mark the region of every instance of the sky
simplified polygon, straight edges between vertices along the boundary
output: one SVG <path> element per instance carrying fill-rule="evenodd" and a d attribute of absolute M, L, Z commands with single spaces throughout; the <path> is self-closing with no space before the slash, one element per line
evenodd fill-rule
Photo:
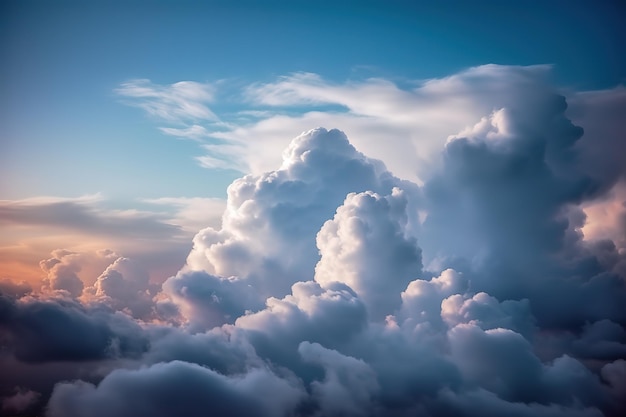
<path fill-rule="evenodd" d="M 626 411 L 626 160 L 626 8 L 618 1 L 333 1 L 10 1 L 0 4 L 0 342 L 0 414 L 14 416 L 249 415 L 286 416 L 615 416 Z"/>

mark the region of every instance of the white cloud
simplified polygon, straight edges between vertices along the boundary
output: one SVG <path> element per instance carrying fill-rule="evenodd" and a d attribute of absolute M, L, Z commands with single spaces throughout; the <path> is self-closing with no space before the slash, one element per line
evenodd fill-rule
<path fill-rule="evenodd" d="M 114 91 L 121 96 L 129 99 L 128 104 L 141 108 L 151 115 L 170 122 L 207 121 L 218 121 L 217 117 L 209 108 L 207 104 L 213 101 L 215 88 L 210 84 L 187 81 L 183 81 L 168 85 L 155 84 L 146 79 L 136 79 L 124 83 Z"/>
<path fill-rule="evenodd" d="M 405 236 L 407 222 L 407 198 L 400 189 L 394 188 L 391 195 L 383 197 L 371 192 L 349 194 L 343 204 L 337 210 L 333 219 L 326 222 L 317 235 L 317 244 L 321 257 L 315 269 L 315 280 L 323 285 L 327 285 L 333 282 L 345 283 L 356 292 L 366 305 L 371 319 L 382 320 L 397 309 L 401 302 L 400 293 L 410 281 L 421 273 L 421 253 L 414 238 Z"/>
<path fill-rule="evenodd" d="M 191 126 L 186 128 L 173 128 L 161 127 L 159 128 L 163 133 L 180 138 L 185 138 L 195 140 L 200 140 L 209 136 L 210 134 L 205 127 L 195 124 Z"/>
<path fill-rule="evenodd" d="M 165 86 L 154 85 L 146 79 L 123 84 L 117 93 L 138 99 L 134 103 L 167 122 L 183 123 L 183 127 L 161 127 L 162 132 L 170 135 L 210 141 L 204 148 L 207 154 L 196 159 L 206 168 L 230 168 L 257 174 L 273 169 L 280 163 L 280 152 L 289 144 L 289 139 L 298 135 L 304 130 L 320 126 L 340 126 L 359 150 L 371 157 L 382 160 L 396 176 L 420 182 L 424 181 L 438 161 L 438 155 L 448 137 L 473 124 L 496 109 L 516 106 L 516 99 L 525 100 L 538 90 L 551 88 L 546 81 L 550 66 L 513 66 L 486 65 L 471 68 L 446 78 L 414 81 L 407 87 L 379 78 L 333 83 L 314 73 L 295 73 L 266 84 L 251 84 L 243 89 L 244 103 L 239 103 L 242 109 L 234 115 L 223 114 L 221 122 L 215 117 L 204 117 L 206 123 L 202 126 L 198 106 L 210 111 L 200 104 L 213 98 L 213 87 L 203 84 L 186 82 Z M 184 106 L 179 103 L 182 99 L 190 101 Z M 242 93 L 235 91 L 230 96 L 237 97 Z"/>
<path fill-rule="evenodd" d="M 550 89 L 545 80 L 550 66 L 517 67 L 511 66 L 486 65 L 469 69 L 449 77 L 415 82 L 413 87 L 405 88 L 383 79 L 371 79 L 341 83 L 332 83 L 315 74 L 298 73 L 283 77 L 273 83 L 252 85 L 247 90 L 248 100 L 258 105 L 282 108 L 299 107 L 300 113 L 290 116 L 288 111 L 262 119 L 253 123 L 215 134 L 215 136 L 246 147 L 245 157 L 253 173 L 266 170 L 277 161 L 270 156 L 286 146 L 285 138 L 295 136 L 303 126 L 341 126 L 357 148 L 372 157 L 383 160 L 394 174 L 412 180 L 425 180 L 448 136 L 454 134 L 471 125 L 495 109 L 516 106 L 515 100 L 524 99 L 538 89 Z M 315 106 L 336 104 L 341 110 L 322 111 Z M 250 138 L 263 138 L 262 142 Z"/>
<path fill-rule="evenodd" d="M 200 231 L 194 239 L 194 248 L 188 257 L 187 270 L 202 270 L 214 275 L 224 277 L 236 276 L 248 279 L 253 286 L 264 295 L 285 296 L 294 282 L 313 278 L 313 268 L 319 257 L 315 245 L 315 236 L 324 222 L 332 216 L 335 210 L 349 192 L 371 190 L 389 195 L 394 186 L 400 186 L 401 182 L 389 174 L 380 162 L 367 158 L 351 146 L 343 133 L 336 130 L 315 129 L 305 133 L 296 138 L 283 154 L 283 163 L 279 169 L 260 175 L 249 175 L 234 181 L 228 189 L 227 205 L 221 229 L 208 228 Z"/>

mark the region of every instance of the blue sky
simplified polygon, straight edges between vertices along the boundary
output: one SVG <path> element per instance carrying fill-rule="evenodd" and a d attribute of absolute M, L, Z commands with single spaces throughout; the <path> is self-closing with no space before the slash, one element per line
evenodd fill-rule
<path fill-rule="evenodd" d="M 111 199 L 208 196 L 223 197 L 226 185 L 239 174 L 231 171 L 203 169 L 189 161 L 200 154 L 195 143 L 170 139 L 157 130 L 157 123 L 138 110 L 123 105 L 114 90 L 130 79 L 148 79 L 157 84 L 170 84 L 180 81 L 215 82 L 221 79 L 225 86 L 210 108 L 221 114 L 247 108 L 239 87 L 256 82 L 270 82 L 281 76 L 300 71 L 315 73 L 335 83 L 380 76 L 401 83 L 446 76 L 485 63 L 521 65 L 554 64 L 551 74 L 559 86 L 581 90 L 611 88 L 624 82 L 626 71 L 624 48 L 623 8 L 616 2 L 557 1 L 553 2 L 481 2 L 479 7 L 469 2 L 445 1 L 440 3 L 397 1 L 383 3 L 371 1 L 321 2 L 132 1 L 96 2 L 72 1 L 3 2 L 1 47 L 4 62 L 1 79 L 2 197 L 11 199 L 45 195 L 70 197 L 101 192 Z"/>

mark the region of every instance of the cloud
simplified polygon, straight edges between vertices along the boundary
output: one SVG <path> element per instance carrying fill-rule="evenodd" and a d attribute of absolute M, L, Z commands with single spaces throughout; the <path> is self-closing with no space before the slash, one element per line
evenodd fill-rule
<path fill-rule="evenodd" d="M 317 343 L 302 342 L 297 350 L 306 362 L 316 364 L 324 368 L 325 375 L 323 381 L 314 381 L 311 385 L 313 397 L 320 403 L 320 411 L 325 414 L 366 415 L 371 412 L 374 398 L 379 388 L 375 372 L 364 361 L 343 355 L 335 350 L 327 349 Z"/>
<path fill-rule="evenodd" d="M 124 83 L 114 91 L 119 95 L 128 99 L 128 104 L 141 108 L 151 115 L 172 122 L 179 122 L 199 120 L 217 120 L 217 116 L 205 104 L 212 102 L 214 97 L 214 87 L 207 83 L 201 83 L 190 81 L 183 81 L 168 85 L 157 85 L 146 79 L 136 79 Z"/>
<path fill-rule="evenodd" d="M 238 317 L 244 314 L 248 309 L 260 309 L 263 305 L 258 293 L 245 279 L 234 277 L 225 278 L 209 274 L 203 271 L 195 271 L 180 274 L 167 280 L 163 285 L 163 290 L 170 298 L 193 328 L 208 329 L 227 323 L 232 323 Z"/>
<path fill-rule="evenodd" d="M 606 185 L 611 185 L 619 178 L 624 181 L 626 170 L 626 149 L 624 143 L 624 133 L 626 126 L 623 115 L 626 110 L 626 89 L 623 85 L 612 89 L 574 93 L 567 99 L 570 105 L 567 113 L 574 123 L 584 127 L 586 133 L 579 142 L 581 161 L 586 171 L 597 178 L 601 178 Z"/>
<path fill-rule="evenodd" d="M 40 396 L 40 394 L 36 392 L 29 390 L 20 389 L 19 387 L 16 387 L 14 394 L 10 396 L 2 398 L 2 411 L 9 412 L 20 412 L 27 411 L 37 400 Z"/>
<path fill-rule="evenodd" d="M 376 127 L 362 137 L 377 138 L 380 149 L 396 145 L 377 134 L 390 123 L 405 131 L 393 140 L 424 145 L 423 153 L 410 153 L 404 162 L 433 155 L 418 183 L 395 177 L 384 162 L 359 153 L 342 131 L 317 128 L 294 137 L 270 171 L 247 174 L 230 185 L 222 219 L 196 233 L 186 265 L 164 282 L 158 294 L 142 261 L 108 252 L 108 266 L 101 269 L 79 298 L 70 298 L 72 277 L 80 275 L 83 266 L 77 251 L 58 251 L 43 265 L 62 290 L 39 294 L 19 285 L 7 285 L 0 306 L 1 365 L 12 377 L 0 376 L 0 396 L 10 398 L 19 389 L 41 393 L 34 412 L 46 409 L 49 415 L 227 415 L 500 416 L 614 416 L 623 415 L 626 280 L 622 272 L 621 234 L 610 227 L 620 220 L 618 162 L 605 170 L 585 155 L 586 132 L 568 119 L 567 101 L 546 80 L 546 67 L 482 66 L 448 77 L 403 87 L 382 79 L 335 85 L 311 74 L 296 74 L 247 91 L 252 104 L 278 111 L 296 105 L 316 108 L 302 117 L 258 114 L 249 125 L 223 132 L 227 144 L 243 145 L 234 132 L 270 132 L 268 141 L 305 120 L 343 120 L 347 126 Z M 221 203 L 187 199 L 159 199 L 150 202 L 176 208 L 164 222 L 186 225 L 184 231 L 209 218 Z M 609 139 L 597 141 L 600 156 L 620 147 Z M 438 125 L 420 137 L 418 123 Z M 174 219 L 188 216 L 196 219 L 187 223 Z M 602 212 L 615 213 L 604 223 Z M 364 139 L 350 134 L 356 144 Z"/>
<path fill-rule="evenodd" d="M 262 301 L 269 296 L 285 296 L 294 282 L 313 278 L 314 267 L 319 257 L 315 242 L 315 236 L 324 222 L 330 218 L 349 192 L 359 192 L 369 190 L 390 194 L 394 186 L 403 184 L 410 188 L 410 184 L 404 183 L 391 175 L 381 162 L 367 158 L 350 145 L 344 134 L 336 130 L 315 129 L 304 133 L 294 140 L 284 153 L 282 166 L 278 169 L 258 176 L 248 175 L 233 182 L 228 189 L 228 198 L 221 229 L 205 228 L 194 237 L 194 247 L 188 257 L 186 269 L 193 271 L 204 271 L 223 280 L 233 276 L 243 279 L 257 291 Z M 290 252 L 289 258 L 283 255 Z"/>
<path fill-rule="evenodd" d="M 98 195 L 73 198 L 40 197 L 20 200 L 0 200 L 0 222 L 5 232 L 0 238 L 0 262 L 3 266 L 2 276 L 16 280 L 25 280 L 32 286 L 36 286 L 41 278 L 41 271 L 37 265 L 41 259 L 60 247 L 82 254 L 81 268 L 75 271 L 80 279 L 90 285 L 109 263 L 105 263 L 94 253 L 102 249 L 111 248 L 143 264 L 154 279 L 161 282 L 179 269 L 191 245 L 188 239 L 199 229 L 193 225 L 217 222 L 222 213 L 216 213 L 222 205 L 219 200 L 206 199 L 169 199 L 153 201 L 161 206 L 174 206 L 175 210 L 154 210 L 146 211 L 111 209 L 111 202 Z"/>
<path fill-rule="evenodd" d="M 565 99 L 548 91 L 532 96 L 526 103 L 519 101 L 516 109 L 496 111 L 473 127 L 450 139 L 445 148 L 442 167 L 425 186 L 424 193 L 429 206 L 419 237 L 427 265 L 445 252 L 448 262 L 461 258 L 471 263 L 460 268 L 471 275 L 474 288 L 502 299 L 528 298 L 538 319 L 561 326 L 567 324 L 580 325 L 587 319 L 595 320 L 608 317 L 624 319 L 618 308 L 619 299 L 625 296 L 624 288 L 617 284 L 615 296 L 611 301 L 603 300 L 599 287 L 608 287 L 617 276 L 604 273 L 592 249 L 582 241 L 580 230 L 584 223 L 583 202 L 595 200 L 605 188 L 600 179 L 594 178 L 578 164 L 581 149 L 577 146 L 584 132 L 564 117 Z M 578 313 L 583 298 L 586 311 Z M 455 239 L 448 238 L 453 232 Z"/>
<path fill-rule="evenodd" d="M 321 256 L 315 270 L 315 280 L 324 286 L 336 282 L 346 283 L 365 303 L 372 319 L 382 319 L 396 310 L 401 305 L 400 293 L 412 279 L 421 273 L 421 254 L 415 238 L 404 236 L 408 219 L 406 214 L 407 198 L 400 189 L 394 188 L 391 194 L 385 197 L 369 192 L 348 195 L 343 205 L 338 208 L 334 218 L 323 225 L 317 236 L 317 243 Z"/>
<path fill-rule="evenodd" d="M 195 197 L 191 198 L 179 197 L 163 197 L 159 198 L 142 200 L 150 204 L 175 207 L 176 211 L 171 223 L 181 226 L 186 231 L 195 233 L 199 230 L 208 227 L 219 228 L 222 216 L 226 207 L 226 200 L 219 198 L 207 198 Z"/>
<path fill-rule="evenodd" d="M 20 298 L 29 293 L 32 292 L 32 288 L 26 281 L 17 282 L 7 279 L 0 279 L 0 293 L 14 298 Z"/>
<path fill-rule="evenodd" d="M 42 270 L 47 273 L 47 277 L 44 281 L 44 288 L 51 291 L 66 291 L 70 296 L 75 298 L 81 295 L 83 290 L 84 284 L 76 273 L 80 270 L 80 266 L 73 260 L 78 254 L 72 252 L 61 250 L 53 252 L 53 257 L 46 260 L 42 260 L 40 263 Z"/>
<path fill-rule="evenodd" d="M 515 99 L 533 94 L 539 84 L 542 89 L 551 88 L 546 81 L 550 66 L 532 66 L 528 67 L 486 65 L 471 68 L 451 76 L 438 79 L 408 81 L 404 87 L 385 79 L 350 80 L 340 84 L 327 81 L 317 74 L 297 73 L 283 77 L 272 83 L 250 85 L 246 92 L 251 104 L 263 109 L 269 106 L 278 113 L 249 124 L 238 124 L 235 128 L 215 133 L 215 137 L 244 147 L 244 155 L 252 172 L 263 172 L 275 165 L 277 152 L 287 145 L 285 138 L 295 136 L 303 125 L 320 125 L 341 126 L 358 149 L 370 156 L 384 161 L 392 172 L 402 178 L 425 181 L 429 172 L 436 163 L 438 154 L 447 137 L 470 125 L 495 108 L 515 107 Z M 304 109 L 294 115 L 281 109 L 290 106 Z M 324 106 L 334 106 L 331 111 L 323 110 Z M 249 138 L 263 138 L 262 142 L 249 140 Z"/>
<path fill-rule="evenodd" d="M 97 279 L 93 286 L 85 289 L 87 299 L 95 299 L 109 305 L 116 310 L 129 312 L 134 317 L 149 320 L 154 314 L 154 305 L 153 298 L 158 291 L 158 286 L 151 284 L 149 274 L 141 265 L 129 258 L 119 257 L 105 269 Z"/>
<path fill-rule="evenodd" d="M 609 240 L 613 242 L 617 250 L 622 252 L 626 250 L 626 181 L 620 181 L 607 193 L 600 198 L 587 203 L 581 207 L 585 215 L 585 224 L 581 229 L 584 239 L 595 241 Z"/>
<path fill-rule="evenodd" d="M 542 365 L 532 352 L 531 344 L 521 335 L 509 329 L 498 328 L 487 330 L 480 329 L 478 326 L 461 324 L 454 327 L 450 330 L 448 335 L 453 360 L 459 367 L 466 381 L 471 384 L 477 384 L 504 399 L 515 402 L 530 402 L 538 400 L 540 393 L 536 384 L 540 377 Z"/>
<path fill-rule="evenodd" d="M 166 134 L 171 136 L 175 136 L 179 138 L 185 138 L 195 140 L 199 140 L 202 138 L 209 136 L 209 132 L 202 126 L 195 124 L 187 128 L 167 128 L 163 127 L 159 128 L 162 132 Z"/>
<path fill-rule="evenodd" d="M 547 81 L 551 67 L 546 65 L 522 66 L 485 65 L 470 68 L 448 77 L 395 83 L 387 79 L 374 78 L 333 83 L 314 73 L 293 73 L 268 83 L 253 83 L 238 91 L 222 91 L 240 101 L 240 112 L 220 114 L 221 120 L 206 118 L 204 125 L 193 105 L 175 107 L 162 98 L 176 95 L 174 86 L 158 86 L 147 80 L 125 83 L 117 90 L 118 94 L 134 94 L 138 101 L 130 104 L 143 106 L 149 113 L 157 115 L 162 121 L 184 126 L 160 128 L 166 134 L 208 142 L 202 146 L 206 153 L 196 158 L 203 167 L 224 169 L 230 168 L 258 175 L 280 164 L 280 152 L 289 144 L 289 139 L 301 133 L 304 126 L 340 126 L 352 139 L 356 147 L 371 157 L 382 160 L 396 176 L 414 181 L 425 181 L 433 167 L 438 165 L 439 152 L 447 137 L 457 133 L 494 109 L 506 107 L 515 108 L 517 98 L 525 99 L 539 90 L 554 90 Z M 198 96 L 206 89 L 219 87 L 186 82 L 184 91 L 197 89 Z"/>
<path fill-rule="evenodd" d="M 222 416 L 240 416 L 244 415 L 275 416 L 286 415 L 292 411 L 303 394 L 300 387 L 276 376 L 268 369 L 253 369 L 243 375 L 235 377 L 226 377 L 201 366 L 183 362 L 173 361 L 134 371 L 118 370 L 111 373 L 96 387 L 83 382 L 59 384 L 55 389 L 48 407 L 50 416 L 134 416 L 138 414 L 147 414 L 155 417 L 177 415 L 197 416 L 206 415 L 207 410 Z"/>
<path fill-rule="evenodd" d="M 167 224 L 157 215 L 130 210 L 112 210 L 107 213 L 100 209 L 94 204 L 101 199 L 96 196 L 91 196 L 72 199 L 38 198 L 19 200 L 0 200 L 0 222 L 6 225 L 18 225 L 22 227 L 51 227 L 66 230 L 71 230 L 110 236 L 110 235 L 119 236 L 140 235 L 145 238 L 153 238 L 165 235 L 169 236 L 178 233 L 179 228 L 175 225 Z"/>
<path fill-rule="evenodd" d="M 138 355 L 147 348 L 148 343 L 139 325 L 123 314 L 114 312 L 102 306 L 86 307 L 75 301 L 62 299 L 40 300 L 35 298 L 17 300 L 1 296 L 0 301 L 0 322 L 10 341 L 9 347 L 19 361 L 33 363 L 55 361 L 71 361 L 76 362 L 114 357 Z"/>
<path fill-rule="evenodd" d="M 297 347 L 299 343 L 305 340 L 322 343 L 326 346 L 332 347 L 346 340 L 364 328 L 367 322 L 366 315 L 366 310 L 363 304 L 349 287 L 341 284 L 334 284 L 324 288 L 313 281 L 295 283 L 292 288 L 292 293 L 281 299 L 271 297 L 267 299 L 265 309 L 257 312 L 244 315 L 238 318 L 235 323 L 238 328 L 247 329 L 271 344 L 281 343 Z M 281 358 L 275 358 L 280 364 Z"/>

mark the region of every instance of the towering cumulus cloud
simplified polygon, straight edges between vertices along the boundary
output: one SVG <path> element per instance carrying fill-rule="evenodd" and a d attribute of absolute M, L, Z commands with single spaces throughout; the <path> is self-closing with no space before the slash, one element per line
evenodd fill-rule
<path fill-rule="evenodd" d="M 624 177 L 615 163 L 603 171 L 585 152 L 591 139 L 567 118 L 567 101 L 539 82 L 449 138 L 423 185 L 396 178 L 382 163 L 358 152 L 341 131 L 316 128 L 296 137 L 284 152 L 282 165 L 273 171 L 243 177 L 231 183 L 221 228 L 207 228 L 197 233 L 185 266 L 159 288 L 150 283 L 147 273 L 130 259 L 118 256 L 90 285 L 81 285 L 71 253 L 59 252 L 43 263 L 48 290 L 39 295 L 23 284 L 0 282 L 1 360 L 0 392 L 4 412 L 18 415 L 38 412 L 50 416 L 364 416 L 617 416 L 626 414 L 626 289 L 624 229 L 618 227 L 626 212 L 616 201 Z M 614 215 L 600 223 L 596 212 L 610 202 Z M 598 147 L 616 142 L 604 137 Z"/>
<path fill-rule="evenodd" d="M 192 322 L 210 326 L 230 322 L 250 308 L 259 309 L 269 296 L 285 296 L 295 282 L 312 279 L 316 263 L 319 258 L 315 236 L 350 192 L 378 192 L 384 195 L 390 194 L 395 186 L 405 183 L 391 175 L 381 162 L 367 158 L 353 147 L 342 132 L 336 130 L 314 129 L 296 138 L 284 152 L 282 166 L 277 170 L 258 176 L 249 175 L 235 181 L 228 189 L 228 201 L 221 230 L 208 228 L 195 235 L 193 249 L 188 258 L 186 267 L 174 278 L 165 283 L 164 290 L 181 305 L 181 309 Z M 397 202 L 399 214 L 405 217 L 403 203 Z M 406 189 L 416 188 L 407 183 Z M 340 277 L 331 281 L 343 281 Z"/>

